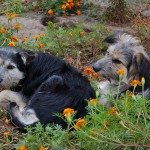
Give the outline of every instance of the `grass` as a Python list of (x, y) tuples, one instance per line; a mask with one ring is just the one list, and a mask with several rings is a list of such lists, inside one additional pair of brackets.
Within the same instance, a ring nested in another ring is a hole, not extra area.
[[(50, 124), (44, 129), (41, 124), (38, 124), (34, 127), (28, 127), (28, 134), (21, 134), (16, 128), (12, 127), (8, 120), (6, 118), (6, 111), (1, 109), (0, 110), (0, 150), (16, 149), (21, 150), (48, 150), (52, 149), (73, 150), (90, 150), (91, 148), (95, 150), (104, 149), (104, 150), (121, 149), (129, 150), (136, 149), (141, 150), (150, 149), (150, 109), (149, 111), (150, 101), (139, 95), (132, 96), (128, 90), (126, 93), (121, 95), (117, 101), (111, 95), (107, 95), (114, 105), (115, 106), (106, 111), (103, 106), (96, 105), (100, 97), (97, 93), (97, 99), (89, 102), (87, 109), (89, 114), (81, 122), (81, 126), (76, 123), (80, 120), (73, 120), (73, 113), (69, 118), (65, 118), (62, 114), (56, 114), (63, 118), (68, 124), (67, 130), (62, 129), (59, 125)], [(0, 24), (0, 46), (14, 46), (25, 49), (36, 51), (48, 52), (54, 55), (61, 57), (78, 68), (82, 69), (93, 61), (98, 59), (105, 52), (107, 45), (102, 40), (110, 34), (110, 30), (104, 26), (107, 24), (102, 23), (95, 26), (92, 32), (88, 33), (83, 30), (82, 25), (78, 25), (74, 28), (64, 28), (59, 26), (59, 24), (55, 24), (50, 22), (47, 28), (47, 32), (39, 35), (32, 35), (26, 39), (24, 37), (20, 37), (20, 30), (25, 27), (23, 24), (16, 22), (18, 24), (18, 28), (15, 27), (11, 20), (15, 18), (10, 17), (8, 20), (8, 24)], [(130, 24), (135, 30), (139, 38), (146, 44), (150, 36), (149, 35), (149, 21), (139, 15), (138, 14)], [(10, 2), (6, 1), (3, 4), (10, 14), (16, 12), (21, 14), (24, 10), (22, 6), (22, 1), (15, 1)], [(91, 83), (97, 91), (98, 79), (93, 79), (90, 74)], [(77, 124), (80, 128), (74, 129), (74, 128)], [(147, 50), (150, 51), (149, 46), (147, 46)]]

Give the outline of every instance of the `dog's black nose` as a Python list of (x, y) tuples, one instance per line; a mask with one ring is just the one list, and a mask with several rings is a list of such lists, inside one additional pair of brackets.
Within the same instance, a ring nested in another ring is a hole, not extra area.
[(93, 65), (93, 70), (96, 72), (98, 72), (100, 69), (94, 66)]
[(2, 79), (0, 79), (0, 84), (2, 81)]

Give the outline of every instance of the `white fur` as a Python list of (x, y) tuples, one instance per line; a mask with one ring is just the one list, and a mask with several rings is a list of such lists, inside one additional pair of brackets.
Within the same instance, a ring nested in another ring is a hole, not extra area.
[(135, 37), (133, 37), (133, 36), (126, 33), (122, 33), (124, 34), (119, 34), (119, 38), (118, 42), (120, 43), (121, 42), (125, 43), (129, 43), (133, 45), (137, 45), (141, 43), (142, 42)]
[(2, 90), (4, 91), (0, 92), (0, 103), (3, 102), (5, 103), (10, 102), (14, 102), (19, 106), (19, 110), (22, 111), (26, 105), (25, 100), (25, 99), (20, 93), (11, 91), (9, 90)]
[(109, 108), (111, 104), (108, 98), (108, 94), (110, 94), (111, 88), (110, 90), (111, 86), (110, 88), (110, 83), (108, 80), (106, 81), (99, 82), (101, 83), (98, 85), (99, 91), (101, 95), (99, 102), (100, 105), (106, 105), (106, 108)]
[[(12, 60), (4, 60), (0, 58), (0, 72), (2, 72), (2, 74), (0, 74), (0, 79), (2, 79), (2, 82), (0, 83), (2, 87), (6, 88), (4, 89), (9, 89), (9, 88), (18, 84), (20, 80), (24, 78), (24, 75), (17, 67), (13, 62), (10, 61)], [(13, 65), (14, 67), (15, 68), (11, 69), (6, 68), (10, 65)]]
[(16, 104), (16, 105), (13, 109), (13, 114), (19, 119), (22, 124), (26, 126), (27, 125), (29, 125), (39, 121), (39, 119), (37, 117), (35, 112), (33, 111), (35, 110), (29, 109), (26, 108), (26, 104), (25, 101), (26, 101), (25, 97), (23, 97), (21, 93), (15, 92), (9, 90), (5, 90), (1, 92), (0, 93), (0, 105), (3, 102), (7, 103), (8, 102), (15, 102)]
[(20, 112), (19, 108), (17, 107), (19, 106), (17, 106), (13, 108), (13, 112), (14, 116), (16, 116), (21, 123), (26, 126), (29, 125), (30, 125), (39, 121), (39, 120), (36, 115), (36, 114), (33, 109), (28, 109), (24, 108), (24, 110)]

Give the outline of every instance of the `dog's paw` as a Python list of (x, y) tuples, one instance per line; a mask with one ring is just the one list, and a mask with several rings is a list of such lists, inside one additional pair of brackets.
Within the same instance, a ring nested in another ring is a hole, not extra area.
[(0, 103), (8, 103), (9, 101), (9, 97), (10, 91), (8, 90), (2, 90), (4, 91), (0, 92)]

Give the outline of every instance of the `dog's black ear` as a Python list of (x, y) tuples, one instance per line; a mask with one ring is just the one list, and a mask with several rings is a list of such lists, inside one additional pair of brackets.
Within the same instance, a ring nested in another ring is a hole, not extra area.
[(130, 38), (130, 39), (133, 38), (130, 34), (126, 32), (120, 32), (122, 31), (118, 32), (120, 31), (116, 32), (115, 32), (111, 34), (111, 35), (104, 39), (104, 43), (105, 42), (112, 44), (117, 43), (119, 41), (125, 42), (126, 40)]
[(23, 51), (16, 54), (19, 55), (25, 65), (29, 65), (34, 59), (36, 55), (34, 52), (29, 52), (31, 51), (27, 52), (29, 51)]
[(113, 44), (117, 42), (117, 39), (115, 34), (113, 34), (109, 36), (102, 41), (112, 44)]

